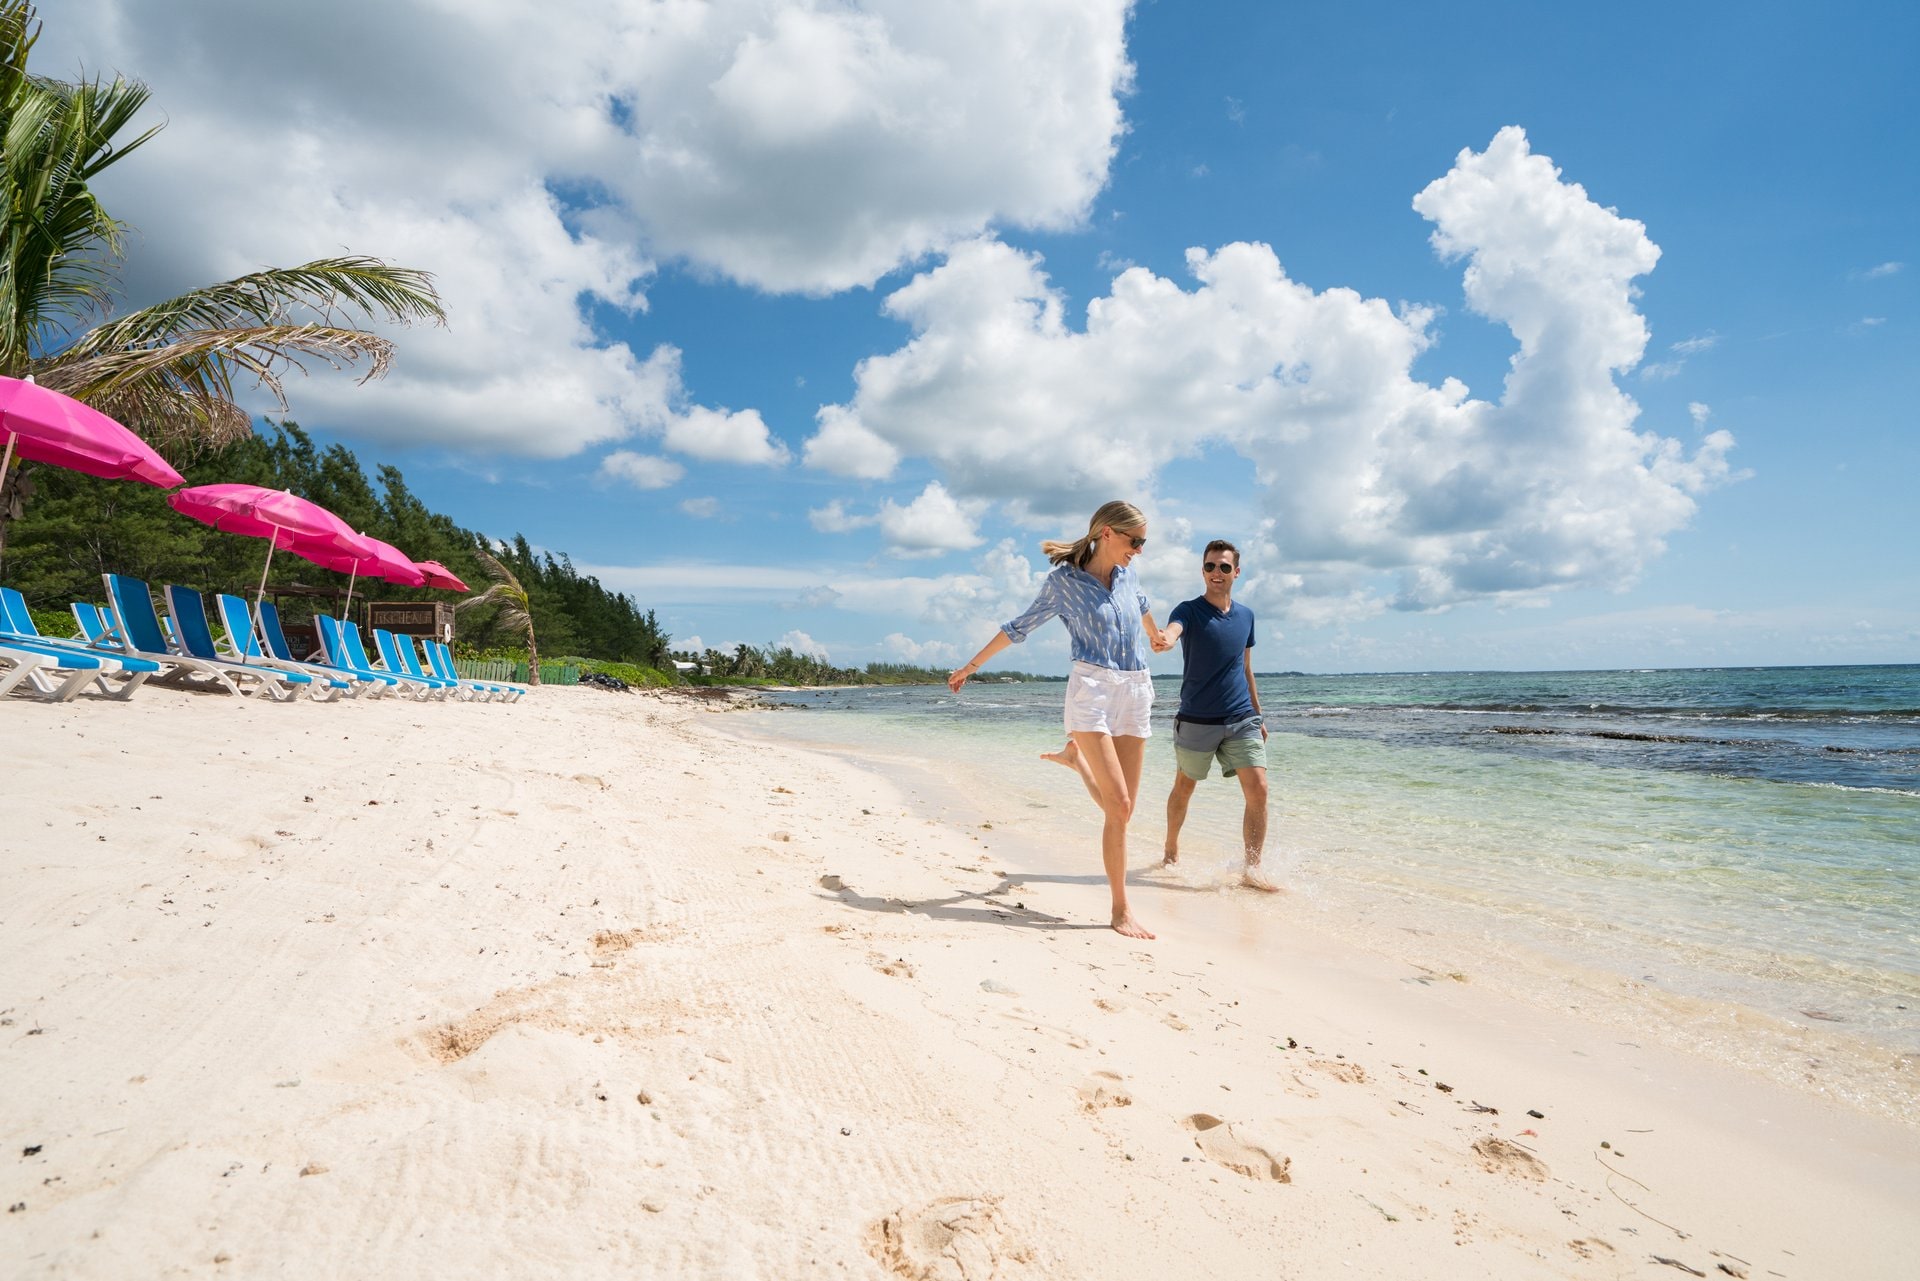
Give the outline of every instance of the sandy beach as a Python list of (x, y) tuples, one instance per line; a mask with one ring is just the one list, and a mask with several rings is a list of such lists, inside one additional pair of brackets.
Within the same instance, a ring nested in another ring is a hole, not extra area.
[[(543, 688), (515, 706), (277, 706), (149, 688), (128, 704), (5, 705), (0, 946), (0, 1117), (7, 1143), (0, 1273), (21, 1277), (858, 1277), (1901, 1278), (1920, 1256), (1920, 1135), (1911, 1126), (1582, 1013), (1514, 998), (1512, 988), (1324, 935), (1291, 895), (1261, 902), (1148, 875), (1135, 905), (1161, 937), (1139, 944), (1106, 931), (1090, 810), (1078, 846), (1040, 839), (991, 795), (926, 802), (859, 762), (742, 732), (741, 719), (694, 698)], [(1135, 867), (1151, 861), (1156, 826), (1147, 806), (1136, 821)]]

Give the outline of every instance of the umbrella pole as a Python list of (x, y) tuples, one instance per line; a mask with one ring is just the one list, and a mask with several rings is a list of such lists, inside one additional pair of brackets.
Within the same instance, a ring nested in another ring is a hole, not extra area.
[(256, 613), (264, 594), (264, 590), (270, 568), (274, 550), (277, 545), (277, 526), (276, 532), (269, 542), (269, 553), (264, 566), (259, 588), (256, 594)]
[(7, 520), (5, 498), (5, 483), (13, 455), (17, 434), (8, 432), (4, 454), (0, 461), (0, 555), (4, 555)]
[(354, 585), (357, 581), (357, 561), (353, 564), (350, 574), (350, 585), (346, 600), (346, 605), (343, 614), (343, 622), (350, 617)]

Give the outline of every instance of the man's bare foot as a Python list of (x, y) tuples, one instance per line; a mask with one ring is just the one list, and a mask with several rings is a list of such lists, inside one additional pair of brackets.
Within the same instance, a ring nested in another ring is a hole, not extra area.
[(1079, 753), (1078, 743), (1070, 739), (1060, 751), (1052, 753), (1041, 753), (1041, 759), (1049, 761), (1077, 771), (1079, 767), (1078, 759)]
[(1169, 848), (1164, 851), (1161, 867), (1171, 867), (1177, 864), (1179, 856), (1178, 850), (1173, 848)]
[(1143, 939), (1153, 939), (1157, 937), (1134, 919), (1128, 909), (1122, 909), (1114, 913), (1111, 926), (1113, 930), (1124, 936)]
[(1269, 893), (1278, 893), (1281, 889), (1280, 885), (1268, 878), (1258, 863), (1247, 863), (1240, 882), (1245, 887)]

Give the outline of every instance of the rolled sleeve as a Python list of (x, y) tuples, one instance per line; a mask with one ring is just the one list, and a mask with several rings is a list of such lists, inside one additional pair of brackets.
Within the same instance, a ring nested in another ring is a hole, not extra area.
[(1056, 577), (1050, 575), (1043, 583), (1038, 596), (1025, 612), (1016, 618), (1003, 624), (1000, 630), (1014, 643), (1023, 643), (1034, 630), (1052, 618), (1060, 616), (1059, 595)]

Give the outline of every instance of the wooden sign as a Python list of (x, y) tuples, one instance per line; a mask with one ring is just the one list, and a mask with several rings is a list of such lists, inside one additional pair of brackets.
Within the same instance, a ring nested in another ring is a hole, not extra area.
[(453, 640), (454, 605), (443, 602), (370, 602), (367, 607), (369, 627), (399, 634), (429, 637), (446, 642)]

